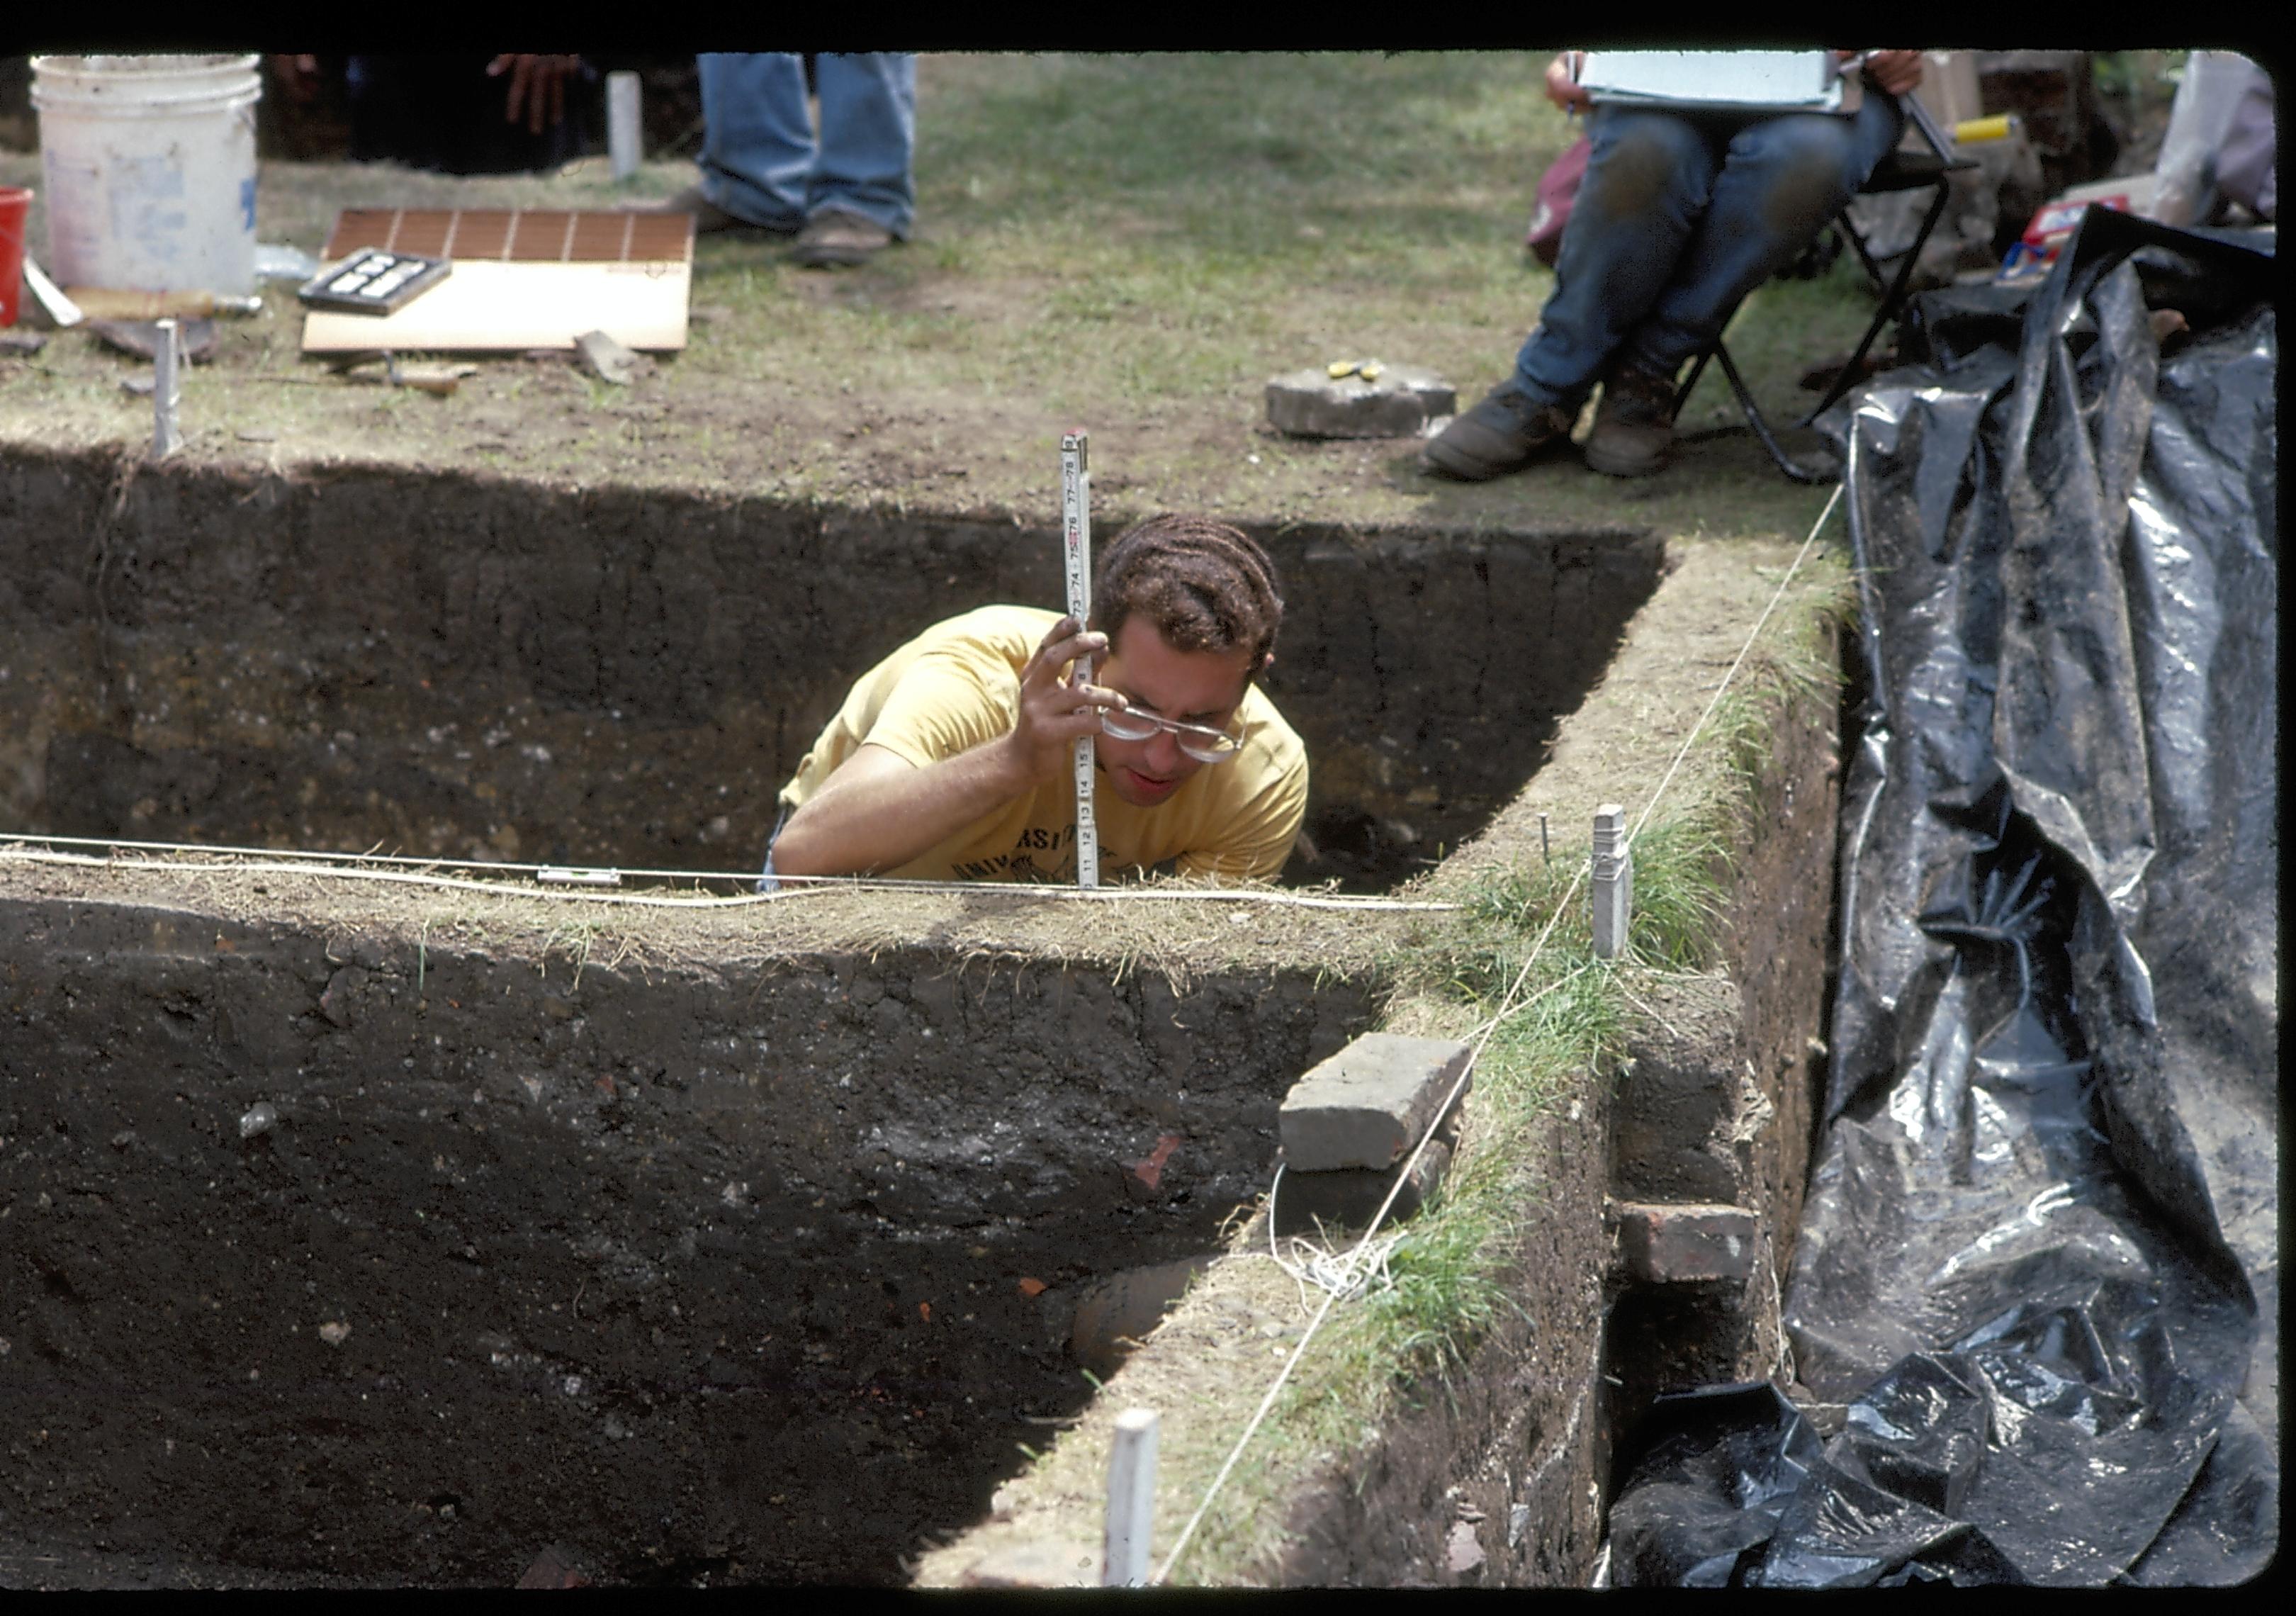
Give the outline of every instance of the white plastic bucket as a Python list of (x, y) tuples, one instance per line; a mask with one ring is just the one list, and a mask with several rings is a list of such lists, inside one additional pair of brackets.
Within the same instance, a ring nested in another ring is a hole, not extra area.
[(261, 92), (255, 55), (34, 56), (31, 99), (37, 111), (49, 239), (46, 268), (63, 285), (160, 291), (195, 290), (242, 296), (253, 290), (256, 186), (255, 106)]

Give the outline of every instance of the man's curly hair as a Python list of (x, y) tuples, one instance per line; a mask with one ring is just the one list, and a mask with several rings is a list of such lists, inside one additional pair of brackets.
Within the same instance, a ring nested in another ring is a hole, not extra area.
[(1090, 626), (1114, 640), (1124, 621), (1136, 611), (1148, 617), (1172, 647), (1182, 652), (1250, 652), (1246, 683), (1261, 672), (1274, 647), (1283, 611), (1273, 564), (1260, 546), (1234, 527), (1201, 515), (1174, 513), (1151, 517), (1125, 530), (1103, 554), (1095, 583)]

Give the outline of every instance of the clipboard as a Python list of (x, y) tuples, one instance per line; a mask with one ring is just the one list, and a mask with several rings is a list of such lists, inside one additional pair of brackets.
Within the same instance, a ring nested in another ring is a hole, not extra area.
[(1596, 51), (1580, 55), (1574, 78), (1595, 103), (1688, 110), (1850, 113), (1859, 104), (1854, 86), (1842, 76), (1832, 50), (1787, 51)]

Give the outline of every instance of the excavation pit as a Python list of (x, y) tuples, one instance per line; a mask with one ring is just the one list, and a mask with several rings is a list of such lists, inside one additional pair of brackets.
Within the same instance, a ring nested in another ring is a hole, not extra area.
[[(1379, 1018), (1379, 955), (1402, 935), (1394, 913), (1179, 903), (1085, 906), (1024, 893), (832, 893), (701, 913), (244, 867), (195, 872), (116, 862), (0, 870), (8, 1040), (0, 1123), (12, 1225), (4, 1408), (17, 1541), (169, 1577), (501, 1583), (555, 1542), (608, 1579), (896, 1582), (1089, 1404), (1068, 1327), (1093, 1280), (1205, 1254), (1267, 1182), (1282, 1095), (1300, 1073)], [(783, 781), (856, 672), (931, 620), (987, 601), (1057, 599), (1057, 545), (1009, 520), (887, 515), (345, 468), (289, 478), (18, 454), (8, 460), (0, 811), (9, 830), (52, 836), (679, 870), (752, 868)], [(1316, 790), (1288, 882), (1377, 890), (1429, 869), (1517, 798), (1663, 575), (1665, 546), (1650, 534), (1379, 533), (1266, 529), (1290, 605), (1271, 692), (1308, 742)]]
[[(997, 518), (897, 516), (645, 491), (572, 490), (396, 469), (342, 469), (288, 479), (220, 472), (138, 472), (134, 461), (91, 455), (12, 457), (0, 471), (12, 534), (0, 604), (10, 642), (0, 692), (0, 824), (53, 834), (655, 869), (755, 869), (773, 825), (775, 797), (860, 671), (931, 622), (989, 602), (1058, 603), (1062, 591), (1057, 537)], [(1661, 544), (1648, 534), (1364, 533), (1302, 525), (1258, 531), (1281, 570), (1288, 612), (1267, 688), (1307, 742), (1313, 765), (1309, 817), (1285, 879), (1373, 891), (1423, 871), (1482, 826), (1536, 769), (1562, 716), (1577, 708), (1660, 575)]]

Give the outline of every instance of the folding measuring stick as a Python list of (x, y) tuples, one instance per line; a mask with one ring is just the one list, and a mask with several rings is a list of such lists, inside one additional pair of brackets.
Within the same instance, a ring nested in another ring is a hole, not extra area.
[[(1089, 479), (1086, 433), (1081, 430), (1063, 434), (1062, 440), (1062, 477), (1067, 611), (1081, 627), (1088, 622), (1090, 607)], [(1080, 887), (1095, 889), (1099, 884), (1098, 848), (1094, 796), (1095, 745), (1089, 734), (1074, 742), (1075, 824), (1078, 881)], [(1073, 664), (1071, 683), (1087, 683), (1095, 670), (1088, 656)]]

